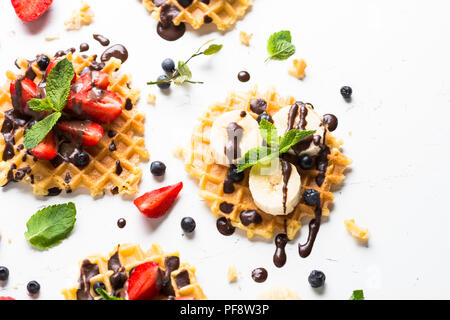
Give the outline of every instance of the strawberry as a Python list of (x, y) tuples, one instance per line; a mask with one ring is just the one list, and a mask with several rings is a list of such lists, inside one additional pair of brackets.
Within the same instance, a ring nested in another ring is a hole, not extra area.
[[(57, 63), (64, 59), (66, 57), (58, 57), (51, 61), (47, 67), (46, 72), (46, 76), (47, 76)], [(71, 82), (73, 83), (77, 80), (77, 76), (75, 72), (73, 78)]]
[(116, 93), (95, 88), (88, 91), (84, 90), (77, 93), (72, 92), (69, 96), (68, 104), (65, 109), (66, 111), (70, 111), (75, 114), (92, 120), (99, 123), (109, 123), (116, 119), (122, 113), (123, 99)]
[(183, 187), (183, 183), (181, 182), (171, 186), (167, 186), (147, 193), (135, 199), (134, 203), (139, 210), (144, 215), (149, 218), (156, 218), (160, 217), (166, 213), (173, 204), (177, 196)]
[(82, 145), (87, 146), (93, 146), (97, 144), (101, 139), (103, 135), (103, 128), (98, 124), (94, 122), (88, 120), (86, 121), (62, 121), (58, 122), (58, 128), (62, 131), (68, 133), (73, 138), (82, 138)]
[(45, 13), (52, 3), (53, 0), (11, 0), (12, 5), (17, 15), (21, 20), (26, 21), (34, 21)]
[(13, 298), (8, 296), (2, 296), (1, 295), (0, 300), (17, 300)]
[[(37, 96), (38, 92), (38, 88), (36, 84), (31, 80), (27, 78), (22, 79), (17, 79), (11, 82), (10, 87), (10, 92), (13, 105), (16, 110), (21, 113), (30, 115), (31, 110), (27, 106), (28, 101)], [(16, 91), (21, 89), (21, 97), (16, 97)]]
[(50, 160), (56, 157), (57, 155), (57, 145), (55, 137), (55, 136), (52, 130), (47, 135), (42, 142), (40, 142), (37, 146), (32, 149), (32, 153), (37, 159), (46, 160)]
[(154, 262), (146, 262), (136, 267), (131, 274), (128, 281), (128, 291), (127, 291), (129, 300), (150, 300), (154, 298), (158, 295), (162, 285), (162, 276), (161, 271), (158, 264)]
[(87, 72), (82, 75), (76, 82), (75, 86), (73, 87), (75, 92), (77, 93), (83, 91), (87, 91), (91, 90), (93, 86), (94, 86), (103, 90), (106, 90), (109, 84), (109, 78), (107, 74), (103, 72), (99, 71), (90, 71), (92, 72)]

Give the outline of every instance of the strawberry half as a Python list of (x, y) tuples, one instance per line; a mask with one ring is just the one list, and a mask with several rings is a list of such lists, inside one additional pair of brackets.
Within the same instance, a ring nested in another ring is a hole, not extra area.
[(134, 203), (139, 210), (144, 215), (149, 218), (156, 218), (160, 217), (166, 213), (170, 208), (173, 204), (177, 196), (183, 187), (183, 183), (181, 182), (174, 185), (161, 188), (147, 193), (135, 199)]
[(55, 136), (52, 130), (47, 135), (42, 142), (40, 142), (37, 146), (32, 149), (32, 153), (37, 159), (46, 160), (50, 160), (56, 157), (57, 155), (57, 145), (55, 137)]
[(17, 300), (13, 298), (8, 296), (2, 296), (1, 295), (0, 300)]
[[(16, 109), (19, 108), (17, 111), (23, 114), (27, 114), (32, 115), (28, 112), (32, 111), (27, 106), (28, 101), (37, 96), (38, 92), (38, 88), (36, 84), (31, 80), (27, 78), (22, 79), (17, 79), (11, 82), (10, 86), (10, 90), (11, 98), (13, 102), (13, 105)], [(16, 91), (21, 89), (21, 96), (16, 98)]]
[(53, 0), (11, 0), (12, 5), (17, 15), (21, 20), (26, 21), (34, 21), (45, 13), (53, 2)]
[(162, 276), (161, 271), (158, 264), (154, 262), (146, 262), (136, 267), (131, 274), (128, 281), (128, 291), (127, 291), (129, 300), (150, 300), (154, 298), (158, 295), (162, 285)]
[(77, 138), (82, 140), (82, 145), (87, 146), (93, 146), (97, 144), (101, 139), (104, 131), (102, 127), (98, 124), (94, 122), (88, 120), (86, 121), (64, 121), (58, 122), (58, 128), (62, 131), (68, 133), (73, 138), (77, 139)]

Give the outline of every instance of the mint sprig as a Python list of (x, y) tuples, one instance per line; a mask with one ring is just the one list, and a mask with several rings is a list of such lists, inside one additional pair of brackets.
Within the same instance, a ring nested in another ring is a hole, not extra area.
[(350, 298), (348, 299), (351, 300), (365, 300), (365, 299), (364, 295), (363, 290), (354, 290)]
[(40, 210), (30, 218), (26, 225), (28, 230), (25, 233), (25, 237), (30, 244), (40, 249), (47, 249), (60, 243), (63, 239), (67, 238), (73, 229), (76, 219), (76, 208), (74, 203), (70, 202), (69, 203), (50, 206), (44, 208)]
[(98, 288), (94, 291), (104, 299), (102, 300), (125, 300), (125, 299), (117, 297), (112, 296), (108, 294), (105, 290), (101, 288)]
[(192, 54), (190, 58), (185, 61), (178, 61), (177, 67), (171, 75), (165, 79), (157, 81), (147, 82), (147, 85), (151, 85), (165, 83), (174, 83), (177, 85), (181, 85), (185, 83), (200, 84), (204, 83), (200, 81), (192, 81), (192, 73), (187, 65), (189, 61), (195, 57), (202, 55), (206, 55), (207, 56), (215, 54), (222, 49), (223, 45), (213, 44), (209, 45), (206, 49), (202, 51), (203, 48), (209, 43), (214, 40), (210, 40), (205, 43), (193, 54)]
[(46, 99), (39, 99), (33, 98), (28, 103), (28, 107), (32, 110), (39, 112), (52, 112), (47, 117), (33, 125), (30, 129), (26, 131), (24, 138), (24, 144), (27, 149), (32, 149), (40, 143), (52, 129), (62, 115), (62, 111), (66, 105), (71, 86), (71, 82), (75, 74), (72, 63), (66, 58), (64, 58), (56, 64), (47, 76), (46, 85)]
[(296, 48), (291, 42), (292, 40), (290, 31), (282, 30), (284, 31), (277, 32), (271, 35), (268, 40), (267, 49), (269, 53), (269, 57), (265, 60), (267, 61), (271, 59), (276, 60), (285, 60), (292, 56), (296, 52)]
[(238, 162), (237, 172), (241, 172), (248, 168), (257, 164), (264, 164), (286, 152), (292, 147), (303, 139), (315, 133), (315, 130), (311, 130), (305, 131), (294, 129), (287, 131), (283, 137), (278, 136), (276, 128), (272, 123), (262, 118), (259, 126), (260, 134), (266, 142), (268, 146), (260, 146), (250, 149)]

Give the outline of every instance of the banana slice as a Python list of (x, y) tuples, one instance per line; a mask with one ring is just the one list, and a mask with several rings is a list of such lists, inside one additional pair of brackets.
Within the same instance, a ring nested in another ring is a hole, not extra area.
[(263, 211), (272, 215), (286, 215), (293, 211), (299, 202), (301, 195), (301, 178), (296, 169), (295, 166), (283, 160), (275, 159), (267, 165), (256, 165), (251, 168), (249, 179), (249, 187), (255, 204)]
[(306, 154), (313, 156), (318, 154), (320, 150), (320, 145), (322, 142), (325, 128), (322, 124), (322, 119), (314, 110), (312, 106), (308, 104), (304, 104), (300, 102), (296, 102), (294, 105), (285, 107), (281, 109), (271, 117), (273, 118), (274, 124), (278, 131), (278, 135), (284, 135), (289, 129), (312, 130), (316, 130), (315, 135), (305, 139), (295, 146), (288, 152), (299, 155)]
[(259, 146), (263, 142), (259, 130), (259, 126), (257, 121), (247, 113), (245, 111), (235, 110), (223, 114), (216, 119), (212, 126), (210, 136), (210, 143), (216, 163), (219, 164), (228, 166), (233, 163), (236, 163), (239, 158), (245, 155), (246, 152), (252, 148)]

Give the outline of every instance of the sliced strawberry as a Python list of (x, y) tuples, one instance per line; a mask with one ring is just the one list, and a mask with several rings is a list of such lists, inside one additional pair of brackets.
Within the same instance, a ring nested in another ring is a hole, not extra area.
[[(15, 109), (20, 109), (16, 110), (23, 114), (27, 114), (31, 115), (30, 110), (27, 105), (28, 101), (37, 96), (38, 92), (38, 88), (36, 84), (31, 80), (27, 78), (23, 79), (17, 79), (11, 82), (10, 87), (10, 92), (13, 105)], [(20, 92), (21, 90), (21, 94), (18, 98), (16, 95), (16, 92)]]
[(2, 296), (1, 295), (0, 300), (17, 300), (13, 298), (8, 296)]
[(32, 153), (37, 159), (46, 160), (50, 160), (56, 157), (57, 155), (57, 145), (54, 133), (51, 130), (47, 136), (46, 136), (42, 142), (40, 142), (37, 146), (32, 149)]
[(146, 262), (136, 267), (131, 274), (128, 281), (128, 291), (127, 291), (129, 300), (150, 300), (154, 298), (158, 295), (162, 285), (162, 275), (158, 264), (154, 262)]
[(21, 20), (26, 21), (34, 21), (45, 13), (52, 3), (53, 0), (11, 0), (12, 5), (14, 8), (17, 15)]
[(87, 146), (93, 146), (97, 144), (101, 139), (103, 135), (103, 128), (98, 124), (91, 121), (88, 120), (84, 121), (64, 121), (58, 122), (58, 128), (64, 132), (70, 134), (72, 138), (78, 139), (82, 139), (82, 145)]
[(183, 187), (183, 183), (181, 182), (174, 185), (161, 188), (147, 193), (135, 199), (134, 203), (141, 213), (142, 213), (149, 218), (156, 218), (160, 217), (166, 213), (170, 208), (173, 204), (177, 196)]
[(78, 92), (87, 90), (91, 90), (94, 86), (104, 90), (106, 90), (109, 84), (109, 79), (108, 74), (105, 73), (101, 71), (90, 71), (92, 72), (87, 72), (82, 75), (76, 82), (75, 86), (73, 87), (75, 92)]
[(99, 123), (109, 123), (119, 117), (122, 112), (123, 100), (119, 95), (113, 92), (101, 90), (102, 89), (94, 88), (89, 91), (81, 91), (77, 93), (71, 93), (69, 96), (69, 100), (65, 110), (74, 113), (80, 117), (87, 118)]
[[(64, 59), (66, 57), (59, 57), (52, 60), (47, 67), (46, 72), (46, 76), (47, 76), (57, 63)], [(77, 77), (75, 73), (74, 74), (73, 78), (71, 82), (74, 83), (77, 79)]]

